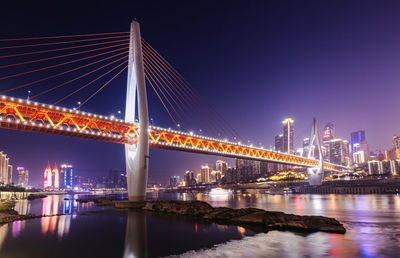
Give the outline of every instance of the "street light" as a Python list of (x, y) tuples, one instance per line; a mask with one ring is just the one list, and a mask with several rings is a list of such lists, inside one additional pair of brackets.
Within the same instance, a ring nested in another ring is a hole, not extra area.
[(78, 107), (77, 105), (77, 110), (81, 110), (80, 109), (81, 102), (79, 100), (77, 103)]
[(28, 96), (27, 98), (29, 101), (31, 92), (30, 90), (26, 91), (28, 92)]

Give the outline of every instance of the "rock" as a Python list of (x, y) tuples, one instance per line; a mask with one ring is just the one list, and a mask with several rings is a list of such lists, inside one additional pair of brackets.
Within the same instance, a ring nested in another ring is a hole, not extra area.
[(254, 224), (258, 225), (261, 224), (265, 224), (266, 211), (257, 211), (255, 212), (241, 216), (232, 218), (232, 221), (240, 223), (250, 224)]
[(212, 206), (205, 202), (197, 201), (188, 201), (184, 202), (178, 201), (148, 201), (142, 209), (155, 212), (172, 213), (182, 215), (189, 215), (197, 217), (198, 216), (202, 216), (208, 213), (213, 210)]
[(245, 226), (255, 226), (260, 227), (267, 231), (275, 229), (282, 230), (293, 230), (307, 232), (323, 231), (326, 232), (345, 234), (346, 230), (342, 224), (335, 219), (321, 216), (302, 216), (273, 211), (267, 211), (260, 209), (253, 208), (235, 209), (224, 207), (220, 207), (214, 208), (206, 202), (198, 201), (147, 201), (136, 206), (135, 208), (142, 206), (144, 210), (160, 213), (174, 214), (188, 216), (224, 224), (237, 224)]
[(76, 201), (80, 203), (87, 203), (90, 201), (86, 199), (77, 199), (74, 201)]
[(47, 197), (47, 195), (41, 194), (29, 194), (27, 197), (28, 200), (33, 200), (39, 198), (43, 198)]
[(115, 201), (114, 204), (116, 208), (123, 209), (127, 208), (132, 209), (142, 209), (146, 204), (146, 202), (142, 201), (144, 202), (127, 201)]
[(98, 206), (113, 206), (115, 205), (115, 201), (110, 200), (104, 197), (102, 197), (100, 198), (94, 199), (95, 204)]

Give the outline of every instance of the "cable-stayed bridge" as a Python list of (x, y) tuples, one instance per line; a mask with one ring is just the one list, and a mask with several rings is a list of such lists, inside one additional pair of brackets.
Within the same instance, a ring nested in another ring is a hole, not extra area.
[[(148, 169), (149, 147), (163, 149), (257, 160), (307, 167), (311, 184), (321, 184), (323, 170), (342, 171), (350, 168), (313, 159), (310, 152), (307, 158), (243, 144), (238, 141), (240, 137), (233, 128), (206, 103), (195, 89), (148, 43), (141, 39), (139, 24), (133, 21), (130, 33), (108, 33), (54, 37), (45, 37), (14, 39), (0, 39), (0, 42), (29, 42), (37, 40), (50, 40), (50, 42), (43, 43), (8, 45), (0, 47), (6, 54), (0, 56), (0, 60), (10, 59), (14, 62), (0, 66), (0, 81), (8, 80), (40, 73), (45, 73), (44, 77), (25, 82), (7, 89), (0, 89), (0, 127), (10, 129), (82, 138), (86, 139), (124, 144), (125, 146), (128, 183), (128, 192), (130, 200), (142, 200), (145, 195)], [(84, 112), (81, 108), (127, 69), (128, 73), (125, 119)], [(149, 125), (147, 101), (146, 82), (154, 91), (177, 130)], [(69, 77), (61, 83), (32, 95), (29, 89), (27, 99), (8, 96), (10, 92), (32, 87), (81, 70), (80, 76)], [(84, 85), (65, 94), (51, 105), (35, 101), (37, 98), (69, 85), (79, 82)], [(78, 106), (71, 108), (61, 107), (59, 103), (103, 81), (103, 83), (83, 101), (78, 102)], [(180, 129), (189, 127), (190, 118), (199, 118), (198, 126), (206, 126), (205, 131), (217, 136), (209, 137)], [(315, 142), (321, 157), (318, 127), (314, 119), (310, 145)], [(46, 54), (60, 53), (64, 54), (41, 57), (33, 60), (19, 59), (21, 58)], [(27, 66), (31, 67), (43, 63), (47, 65), (29, 70), (13, 70), (17, 68)], [(21, 53), (13, 51), (25, 48), (31, 51)], [(55, 49), (43, 49), (48, 46), (55, 46)], [(70, 46), (71, 43), (81, 43), (77, 46)], [(214, 115), (204, 114), (203, 109)], [(88, 79), (96, 74), (97, 78)], [(231, 136), (235, 140), (227, 140)], [(58, 70), (64, 67), (68, 70)], [(82, 51), (75, 52), (76, 48)], [(94, 69), (93, 65), (100, 66)]]

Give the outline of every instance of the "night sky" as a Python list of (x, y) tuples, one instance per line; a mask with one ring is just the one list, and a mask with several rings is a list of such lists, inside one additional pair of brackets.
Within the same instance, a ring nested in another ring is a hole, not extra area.
[[(131, 20), (135, 17), (141, 24), (142, 36), (169, 61), (236, 130), (246, 141), (267, 147), (273, 145), (275, 135), (281, 133), (281, 121), (288, 116), (295, 120), (295, 148), (301, 147), (301, 140), (309, 135), (313, 116), (318, 117), (320, 129), (329, 121), (334, 121), (338, 138), (348, 139), (351, 131), (364, 129), (371, 150), (385, 150), (391, 146), (391, 136), (400, 133), (399, 104), (400, 84), (400, 3), (396, 1), (281, 1), (51, 1), (18, 1), (3, 3), (0, 10), (0, 38), (43, 36), (128, 31)], [(60, 163), (66, 162), (74, 165), (76, 173), (85, 176), (105, 175), (110, 168), (124, 170), (124, 151), (122, 145), (55, 136), (12, 131), (1, 129), (0, 134), (0, 149), (11, 155), (11, 165), (28, 167), (31, 174), (31, 184), (42, 182), (42, 173), (48, 161)], [(173, 175), (182, 175), (188, 169), (198, 171), (201, 164), (214, 162), (218, 157), (161, 150), (151, 150), (150, 178), (164, 180)], [(82, 110), (105, 115), (114, 114), (125, 107), (126, 73), (122, 73), (113, 83), (84, 106)], [(150, 117), (154, 118), (154, 124), (165, 127), (174, 126), (148, 87)], [(36, 99), (40, 102), (50, 103), (66, 93), (68, 89)], [(17, 80), (0, 80), (0, 91), (21, 83)], [(26, 89), (7, 94), (26, 98)], [(60, 105), (70, 107), (82, 96), (78, 96)], [(77, 82), (69, 87), (77, 88), (81, 85)], [(50, 82), (36, 87), (48, 87)], [(35, 75), (21, 80), (35, 79)], [(226, 159), (232, 166), (233, 160)], [(33, 92), (39, 91), (31, 86)]]

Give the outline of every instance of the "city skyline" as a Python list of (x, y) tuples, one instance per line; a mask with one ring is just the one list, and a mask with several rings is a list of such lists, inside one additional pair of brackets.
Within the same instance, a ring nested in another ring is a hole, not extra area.
[[(400, 40), (395, 33), (387, 33), (396, 30), (394, 25), (399, 18), (394, 13), (385, 11), (386, 20), (381, 20), (379, 14), (371, 18), (367, 15), (370, 10), (365, 5), (360, 11), (357, 4), (350, 2), (347, 13), (341, 8), (344, 2), (330, 3), (330, 11), (317, 3), (312, 6), (319, 11), (290, 9), (280, 17), (273, 14), (282, 8), (268, 2), (256, 7), (224, 2), (214, 4), (216, 8), (226, 8), (230, 11), (219, 15), (205, 4), (182, 4), (177, 10), (165, 3), (166, 12), (156, 11), (158, 17), (164, 20), (163, 24), (152, 19), (154, 14), (144, 10), (149, 4), (136, 4), (136, 9), (126, 8), (140, 20), (144, 37), (156, 47), (233, 126), (238, 132), (253, 144), (268, 147), (274, 144), (274, 136), (282, 131), (280, 121), (292, 116), (295, 124), (295, 148), (302, 146), (302, 139), (309, 136), (313, 115), (318, 116), (320, 128), (332, 120), (336, 125), (336, 136), (349, 140), (349, 133), (363, 129), (368, 135), (368, 142), (372, 150), (390, 148), (392, 136), (399, 134), (400, 122), (394, 119), (396, 110), (395, 101), (399, 91), (393, 66), (397, 58), (396, 49)], [(111, 168), (124, 170), (123, 147), (119, 145), (93, 142), (69, 138), (67, 145), (64, 138), (58, 137), (3, 130), (0, 136), (1, 148), (12, 157), (14, 166), (23, 165), (36, 177), (42, 172), (42, 164), (48, 160), (64, 160), (73, 164), (85, 174), (104, 173)], [(109, 16), (114, 22), (97, 27), (97, 15), (88, 15), (86, 11), (93, 7), (89, 4), (82, 4), (82, 13), (66, 8), (63, 12), (51, 17), (55, 21), (50, 24), (41, 19), (41, 15), (32, 16), (29, 12), (17, 15), (12, 3), (8, 3), (10, 11), (0, 18), (3, 24), (11, 24), (1, 29), (2, 35), (13, 37), (30, 34), (31, 29), (37, 34), (56, 35), (68, 34), (72, 31), (80, 33), (128, 30), (131, 14), (126, 16), (109, 9)], [(219, 157), (213, 157), (172, 152), (164, 153), (158, 150), (151, 150), (151, 158), (158, 161), (150, 164), (150, 177), (168, 178), (175, 171), (185, 171), (191, 166), (195, 167), (207, 160), (213, 161)], [(85, 110), (106, 115), (115, 113), (124, 107), (119, 104), (125, 97), (126, 79), (119, 79), (113, 88), (106, 91), (85, 106)], [(161, 107), (150, 105), (150, 115), (156, 125), (173, 127)], [(353, 26), (345, 26), (338, 21), (332, 25), (324, 16), (341, 16)], [(384, 51), (375, 45), (377, 38), (370, 35), (377, 35), (392, 44)], [(205, 12), (188, 17), (181, 13), (190, 12), (197, 7)], [(306, 33), (300, 34), (294, 29), (298, 23), (307, 28)], [(251, 51), (236, 52), (243, 44), (252, 46)], [(368, 32), (361, 30), (365, 24), (377, 24)], [(15, 92), (16, 97), (26, 97), (26, 91)], [(62, 104), (62, 106), (73, 106), (77, 99)], [(108, 7), (100, 3), (97, 10), (104, 10)], [(212, 56), (218, 56), (214, 63), (207, 60)], [(311, 93), (315, 93), (316, 98), (306, 101)], [(155, 103), (154, 96), (149, 96), (149, 103)], [(258, 19), (266, 16), (271, 17), (264, 22)], [(74, 20), (79, 21), (73, 24), (70, 13), (74, 13)], [(353, 44), (348, 44), (343, 38), (350, 38)], [(251, 90), (243, 89), (243, 85), (251, 85)], [(331, 32), (339, 36), (331, 40)], [(237, 36), (241, 33), (246, 36), (246, 40)], [(51, 98), (46, 97), (38, 101), (45, 102)], [(307, 65), (303, 66), (304, 59), (310, 60)], [(208, 43), (210, 39), (216, 39), (212, 45)], [(236, 17), (247, 17), (239, 22)], [(287, 21), (281, 24), (273, 19)], [(38, 13), (54, 8), (50, 6)], [(89, 153), (101, 159), (91, 158)], [(185, 24), (179, 22), (184, 16)], [(2, 90), (10, 85), (1, 85)], [(383, 100), (387, 105), (380, 105)], [(20, 153), (23, 146), (25, 153)], [(376, 65), (371, 61), (379, 61)]]

